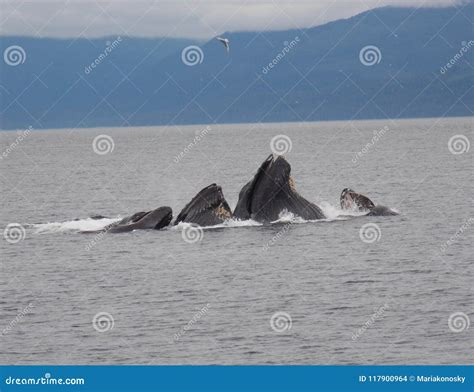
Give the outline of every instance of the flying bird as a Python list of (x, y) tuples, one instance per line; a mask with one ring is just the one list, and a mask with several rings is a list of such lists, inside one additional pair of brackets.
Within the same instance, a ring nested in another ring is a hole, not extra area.
[(216, 39), (220, 41), (225, 47), (227, 51), (228, 53), (229, 51), (229, 43), (230, 43), (229, 39), (221, 37), (217, 37)]

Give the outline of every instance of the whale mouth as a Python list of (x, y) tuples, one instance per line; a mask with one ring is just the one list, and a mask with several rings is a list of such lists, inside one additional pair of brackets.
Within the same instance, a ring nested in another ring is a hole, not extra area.
[(369, 198), (361, 194), (360, 194), (349, 188), (345, 188), (341, 193), (340, 200), (341, 209), (346, 210), (365, 211), (369, 211), (373, 209), (375, 205)]
[(143, 212), (138, 212), (121, 220), (111, 224), (102, 229), (103, 231), (113, 233), (119, 233), (137, 230), (143, 230), (150, 229), (159, 230), (169, 225), (172, 219), (172, 208), (165, 206), (164, 207), (160, 207), (150, 211)]
[(221, 187), (214, 183), (202, 189), (183, 209), (177, 217), (174, 223), (175, 225), (181, 222), (195, 223), (201, 226), (212, 226), (223, 222), (228, 219), (232, 218), (232, 212), (225, 198)]
[(172, 212), (171, 208), (167, 207), (160, 207), (153, 210), (145, 212), (138, 212), (134, 214), (130, 217), (126, 218), (119, 222), (117, 226), (124, 225), (130, 225), (134, 224), (138, 226), (142, 224), (147, 228), (157, 230), (162, 228), (168, 226), (172, 219)]
[(153, 229), (158, 230), (169, 225), (171, 223), (172, 219), (172, 212), (171, 208), (167, 207), (161, 207), (156, 210), (150, 212), (149, 214), (154, 214), (156, 218), (156, 223)]
[(352, 194), (356, 194), (353, 190), (349, 188), (345, 188), (341, 193), (340, 200), (341, 209), (346, 210), (354, 209), (356, 205), (352, 196)]
[(263, 209), (265, 205), (275, 198), (285, 184), (290, 185), (290, 173), (291, 169), (289, 164), (283, 156), (277, 156), (271, 153), (261, 165), (257, 171), (253, 179), (243, 187), (239, 194), (239, 200), (234, 211), (234, 216), (244, 220), (251, 219)]
[(239, 194), (239, 200), (234, 211), (234, 217), (243, 220), (252, 219), (261, 222), (271, 222), (278, 219), (281, 212), (286, 210), (304, 219), (311, 220), (321, 219), (325, 217), (320, 208), (303, 198), (296, 190), (295, 182), (291, 176), (291, 167), (284, 157), (284, 156), (272, 154), (262, 163), (252, 180), (243, 187)]

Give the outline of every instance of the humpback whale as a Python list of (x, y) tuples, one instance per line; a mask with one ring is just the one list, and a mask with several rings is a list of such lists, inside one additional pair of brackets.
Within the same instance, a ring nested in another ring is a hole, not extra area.
[(110, 224), (101, 231), (104, 231), (114, 233), (118, 233), (141, 229), (153, 229), (158, 230), (169, 225), (172, 219), (172, 208), (164, 206), (166, 207), (160, 207), (154, 210), (146, 212), (138, 212), (117, 222)]
[(213, 183), (200, 191), (182, 210), (177, 217), (174, 223), (175, 225), (181, 222), (193, 223), (202, 226), (210, 226), (222, 223), (226, 220), (232, 218), (232, 212), (227, 202), (224, 197), (221, 187)]
[(238, 202), (234, 211), (234, 217), (243, 220), (252, 219), (264, 223), (268, 223), (279, 219), (281, 212), (286, 211), (290, 212), (306, 220), (311, 220), (324, 219), (325, 216), (319, 207), (305, 199), (296, 191), (294, 181), (290, 175), (291, 169), (290, 165), (283, 156), (278, 156), (270, 155), (262, 164), (252, 180), (247, 183), (240, 191)]
[[(291, 175), (291, 166), (283, 156), (271, 154), (261, 165), (252, 179), (240, 189), (237, 205), (233, 212), (226, 201), (221, 187), (214, 183), (204, 188), (194, 196), (190, 202), (184, 207), (174, 221), (174, 225), (184, 222), (205, 226), (211, 226), (219, 224), (229, 219), (252, 220), (263, 223), (270, 223), (278, 220), (283, 212), (288, 212), (306, 220), (313, 220), (324, 219), (325, 215), (317, 205), (307, 200), (296, 191), (295, 183)], [(159, 230), (169, 225), (173, 219), (171, 207), (163, 206), (154, 210), (138, 212), (119, 221), (111, 224), (100, 230), (91, 232), (104, 232), (119, 233), (142, 229), (152, 229)], [(342, 210), (360, 211), (369, 216), (383, 216), (398, 215), (398, 213), (385, 206), (377, 205), (366, 196), (346, 187), (342, 192), (340, 198), (340, 203)], [(104, 219), (101, 215), (90, 217), (93, 219)]]
[(380, 205), (376, 205), (367, 197), (363, 195), (356, 192), (349, 188), (345, 188), (342, 192), (340, 198), (341, 209), (346, 210), (351, 210), (355, 211), (366, 212), (368, 216), (387, 216), (398, 215), (396, 212), (385, 206)]

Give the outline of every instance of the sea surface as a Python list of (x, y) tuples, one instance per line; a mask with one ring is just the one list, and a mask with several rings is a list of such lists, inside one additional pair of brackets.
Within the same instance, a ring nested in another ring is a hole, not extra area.
[[(175, 126), (167, 127), (70, 129), (41, 131), (0, 131), (1, 230), (0, 299), (0, 364), (473, 364), (474, 305), (472, 293), (473, 271), (473, 126), (473, 118), (304, 123)], [(201, 231), (192, 241), (182, 234), (185, 227), (102, 235), (80, 233), (98, 228), (132, 213), (165, 205), (172, 207), (175, 216), (200, 189), (214, 182), (221, 185), (231, 207), (235, 206), (240, 190), (271, 152), (274, 137), (290, 163), (298, 192), (321, 207), (329, 219), (307, 223), (284, 214), (279, 222), (266, 227), (253, 222), (231, 222)], [(400, 215), (387, 217), (341, 216), (338, 196), (347, 186), (370, 197), (374, 202), (396, 209)], [(98, 214), (108, 217), (99, 221), (87, 218)]]

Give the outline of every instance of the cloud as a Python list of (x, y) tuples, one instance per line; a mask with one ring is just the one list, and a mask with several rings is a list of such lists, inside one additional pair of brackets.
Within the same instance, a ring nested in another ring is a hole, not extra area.
[(387, 5), (411, 7), (448, 6), (461, 2), (462, 0), (304, 0), (297, 1), (287, 0), (176, 0), (117, 0), (108, 2), (85, 0), (14, 1), (0, 1), (3, 11), (0, 18), (0, 35), (24, 35), (42, 37), (97, 37), (109, 35), (160, 37), (168, 36), (175, 37), (207, 38), (229, 31), (254, 30), (279, 30), (310, 27), (341, 18), (346, 18), (370, 9)]

